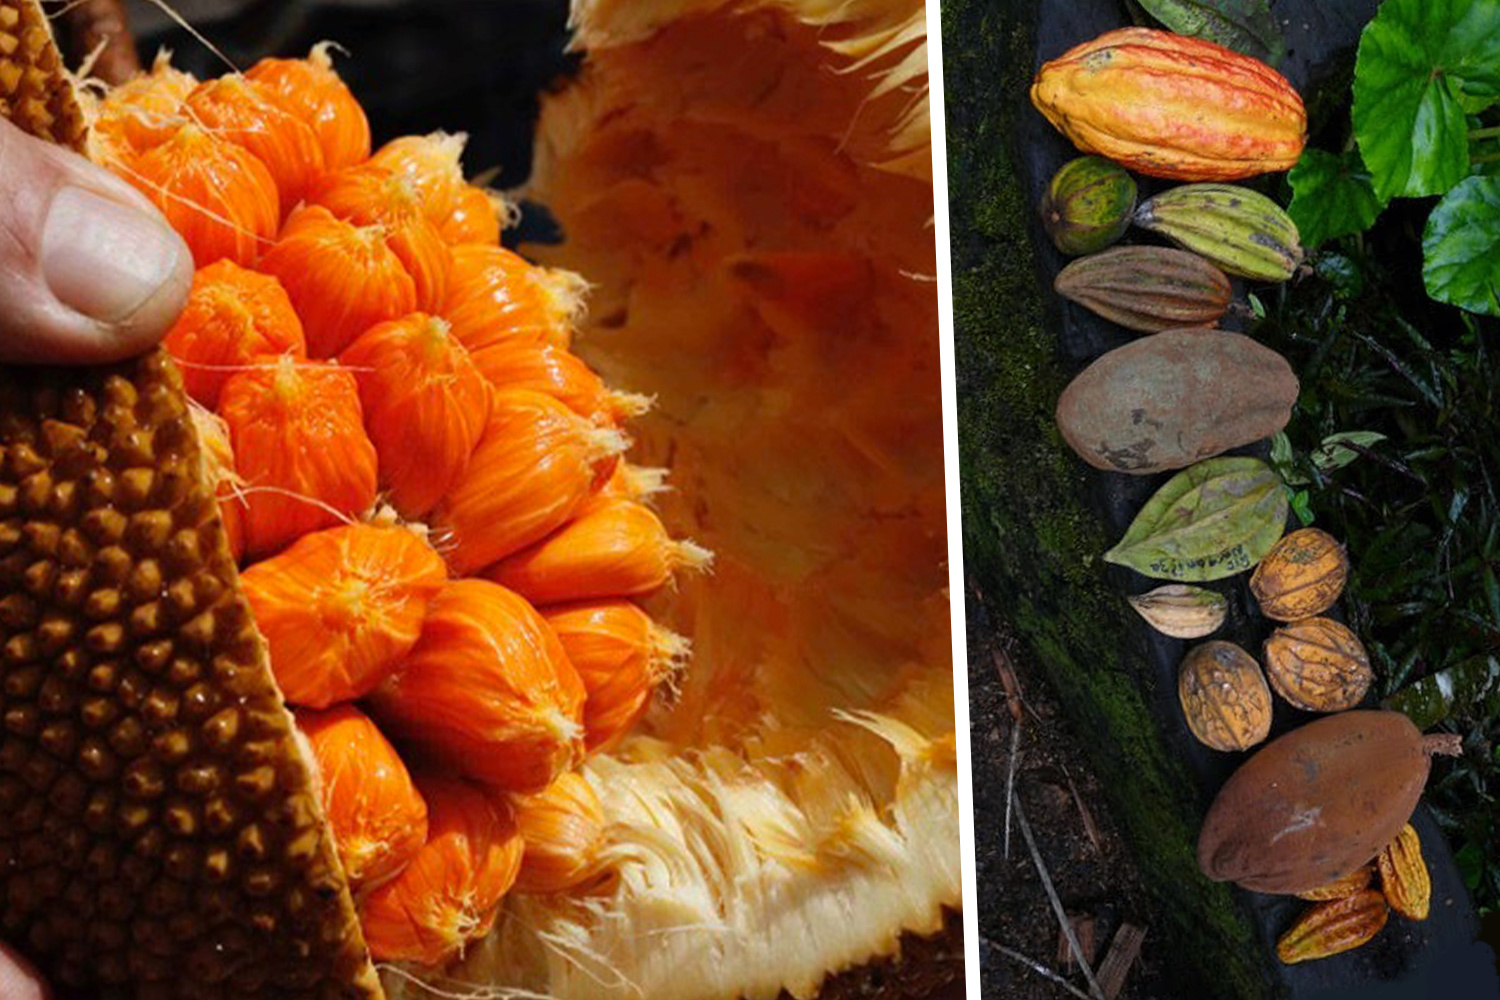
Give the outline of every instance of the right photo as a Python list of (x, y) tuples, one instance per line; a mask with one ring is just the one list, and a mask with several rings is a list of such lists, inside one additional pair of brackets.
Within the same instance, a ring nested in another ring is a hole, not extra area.
[(1016, 1000), (1312, 1000), (1500, 997), (1500, 188), (1500, 0), (941, 0), (980, 963), (983, 996)]

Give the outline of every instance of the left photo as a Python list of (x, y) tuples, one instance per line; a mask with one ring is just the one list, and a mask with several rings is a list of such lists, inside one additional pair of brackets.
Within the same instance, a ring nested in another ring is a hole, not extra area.
[(926, 8), (920, 0), (675, 1), (0, 0), (0, 746), (0, 998), (552, 998), (953, 1000), (964, 995), (959, 741), (956, 733)]

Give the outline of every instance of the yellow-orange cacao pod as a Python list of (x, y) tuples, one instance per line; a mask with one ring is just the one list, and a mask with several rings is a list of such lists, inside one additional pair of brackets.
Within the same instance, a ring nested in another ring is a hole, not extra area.
[(1291, 168), (1300, 156), (1306, 139), (1306, 112), (1300, 96), (1285, 78), (1262, 62), (1207, 41), (1158, 30), (1132, 27), (1110, 31), (1041, 66), (1031, 89), (1032, 104), (1083, 152), (1100, 154), (1142, 174), (1171, 179), (1197, 181), (1238, 179)]

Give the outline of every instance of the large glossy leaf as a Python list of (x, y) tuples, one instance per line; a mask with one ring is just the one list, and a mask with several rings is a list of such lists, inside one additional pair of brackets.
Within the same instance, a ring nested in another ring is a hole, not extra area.
[(1267, 0), (1137, 0), (1138, 4), (1156, 20), (1176, 33), (1208, 40), (1274, 65), (1281, 59), (1285, 51), (1285, 44)]
[(1470, 168), (1466, 114), (1492, 103), (1500, 94), (1500, 0), (1386, 0), (1362, 34), (1355, 69), (1353, 120), (1361, 154), (1370, 171), (1376, 195), (1383, 201), (1395, 196), (1419, 196), (1444, 193), (1467, 176)]
[(1148, 577), (1197, 583), (1220, 579), (1248, 570), (1261, 560), (1283, 534), (1288, 510), (1288, 497), (1281, 479), (1269, 465), (1253, 457), (1210, 458), (1179, 473), (1166, 482), (1141, 510), (1120, 542), (1103, 556), (1106, 561), (1130, 567)]
[(1406, 713), (1420, 729), (1426, 729), (1453, 716), (1474, 710), (1488, 699), (1500, 699), (1500, 661), (1494, 656), (1478, 656), (1423, 678), (1397, 692), (1385, 701), (1385, 706)]
[(1364, 231), (1374, 223), (1384, 205), (1372, 186), (1370, 175), (1356, 150), (1342, 156), (1308, 147), (1287, 176), (1294, 195), (1287, 211), (1297, 226), (1304, 248), (1311, 250), (1327, 240)]
[(1464, 180), (1441, 200), (1430, 215), (1423, 236), (1424, 265), (1423, 278), (1431, 298), (1481, 314), (1500, 315), (1500, 177), (1475, 176)]

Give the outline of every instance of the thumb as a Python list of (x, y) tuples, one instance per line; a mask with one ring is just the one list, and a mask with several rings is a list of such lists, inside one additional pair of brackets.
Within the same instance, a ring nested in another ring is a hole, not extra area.
[(103, 363), (142, 352), (162, 336), (181, 310), (191, 284), (193, 267), (190, 251), (150, 202), (130, 185), (74, 153), (30, 137), (8, 122), (0, 119), (0, 361), (78, 363)]
[(45, 1000), (50, 994), (32, 968), (2, 945), (0, 946), (0, 1000)]

